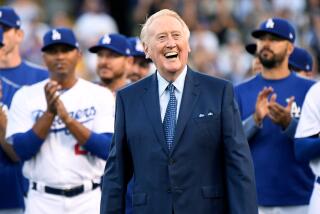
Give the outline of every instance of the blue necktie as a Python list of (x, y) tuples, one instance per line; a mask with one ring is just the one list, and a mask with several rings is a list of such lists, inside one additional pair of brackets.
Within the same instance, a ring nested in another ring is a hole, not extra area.
[(173, 84), (171, 82), (166, 89), (167, 90), (169, 91), (169, 96), (170, 96), (166, 111), (163, 123), (165, 135), (165, 139), (169, 150), (170, 151), (173, 145), (175, 132), (176, 120), (177, 104), (177, 100), (175, 96), (175, 88)]

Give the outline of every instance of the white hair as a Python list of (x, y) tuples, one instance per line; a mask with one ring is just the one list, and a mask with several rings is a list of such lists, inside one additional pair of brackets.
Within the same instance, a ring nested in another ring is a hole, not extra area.
[(181, 17), (174, 11), (172, 10), (167, 9), (163, 9), (150, 16), (142, 26), (142, 29), (140, 34), (140, 38), (142, 42), (142, 43), (146, 43), (148, 39), (148, 34), (147, 32), (149, 27), (154, 20), (160, 17), (165, 16), (170, 16), (176, 18), (181, 24), (183, 28), (183, 30), (186, 34), (187, 35), (187, 39), (189, 39), (190, 35), (190, 31), (188, 27)]

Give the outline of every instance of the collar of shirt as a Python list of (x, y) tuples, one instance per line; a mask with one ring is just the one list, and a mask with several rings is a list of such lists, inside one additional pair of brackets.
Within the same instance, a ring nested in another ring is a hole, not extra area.
[[(182, 94), (184, 86), (184, 84), (187, 72), (187, 65), (177, 78), (173, 83), (174, 87), (175, 85), (176, 91), (180, 94)], [(158, 85), (159, 95), (161, 97), (165, 91), (169, 83), (168, 81), (161, 76), (159, 72), (157, 72)]]

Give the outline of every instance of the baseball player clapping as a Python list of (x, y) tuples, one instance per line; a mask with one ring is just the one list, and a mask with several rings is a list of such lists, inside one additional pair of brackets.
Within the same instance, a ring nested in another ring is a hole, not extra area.
[(114, 115), (114, 98), (110, 91), (97, 85), (76, 77), (75, 68), (81, 54), (75, 37), (72, 31), (66, 28), (57, 28), (46, 33), (44, 37), (44, 45), (42, 49), (44, 61), (50, 72), (50, 78), (34, 85), (23, 88), (17, 92), (13, 99), (9, 113), (7, 134), (7, 138), (19, 159), (26, 161), (23, 167), (23, 173), (30, 181), (30, 189), (27, 200), (25, 213), (39, 214), (56, 213), (98, 213), (101, 194), (99, 186), (105, 163), (113, 131)]

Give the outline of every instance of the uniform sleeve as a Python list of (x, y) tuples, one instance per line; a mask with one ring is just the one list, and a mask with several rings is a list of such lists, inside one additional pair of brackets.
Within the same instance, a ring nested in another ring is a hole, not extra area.
[[(225, 88), (223, 97), (222, 114), (224, 153), (226, 170), (228, 201), (230, 214), (246, 213), (247, 214), (258, 214), (255, 182), (253, 165), (248, 143), (244, 133), (237, 104), (234, 97), (233, 89), (230, 83), (228, 83)], [(242, 201), (238, 199), (242, 197)]]
[(32, 117), (32, 113), (30, 112), (28, 102), (28, 98), (30, 95), (28, 92), (28, 87), (24, 87), (19, 90), (16, 93), (13, 98), (10, 109), (9, 108), (8, 123), (6, 134), (6, 138), (7, 138), (17, 133), (22, 133), (26, 132), (32, 128), (34, 122)]
[(320, 98), (319, 94), (320, 88), (320, 84), (318, 83), (311, 87), (311, 88), (307, 94), (305, 99), (303, 105), (299, 122), (296, 130), (295, 137), (296, 138), (302, 138), (312, 136), (318, 134), (320, 131)]
[(298, 124), (295, 136), (295, 155), (298, 160), (303, 161), (310, 161), (320, 157), (320, 139), (318, 135), (320, 131), (320, 98), (318, 94), (320, 90), (319, 83), (317, 83), (310, 89), (306, 96), (302, 109), (301, 115)]
[(97, 95), (98, 97), (96, 98), (98, 101), (96, 108), (97, 110), (97, 114), (95, 118), (94, 125), (92, 131), (96, 133), (113, 133), (114, 131), (114, 120), (115, 104), (115, 100), (113, 95), (110, 90), (105, 89), (101, 89)]

